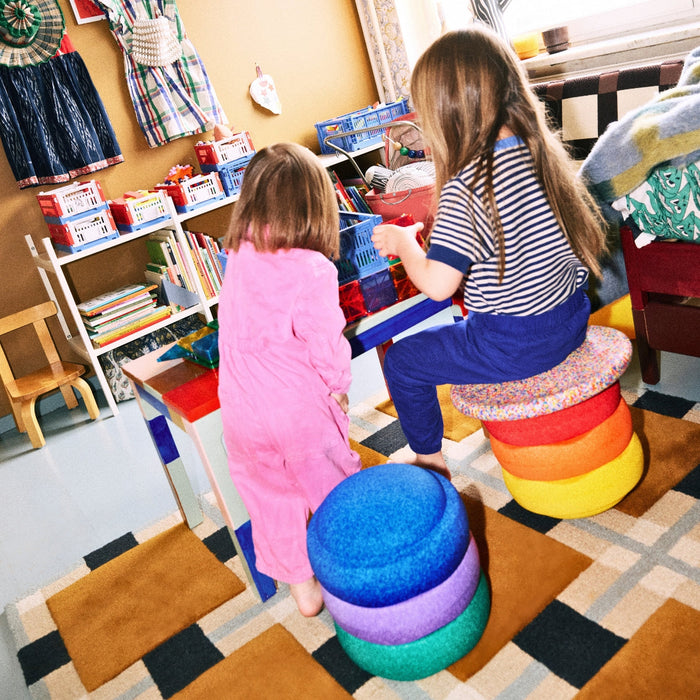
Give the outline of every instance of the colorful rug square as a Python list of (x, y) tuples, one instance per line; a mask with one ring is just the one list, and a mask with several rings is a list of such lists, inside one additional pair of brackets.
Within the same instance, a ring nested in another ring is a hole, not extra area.
[[(275, 624), (234, 652), (220, 663), (204, 673), (184, 690), (172, 697), (176, 700), (211, 700), (215, 698), (227, 698), (231, 700), (249, 700), (271, 698), (317, 698), (325, 700), (347, 700), (352, 697), (304, 648), (289, 631), (279, 624)], [(261, 668), (269, 668), (269, 673), (261, 673)]]
[(243, 591), (245, 587), (239, 577), (217, 559), (194, 533), (183, 524), (172, 528), (109, 561), (47, 600), (47, 606), (56, 624), (66, 648), (86, 689), (92, 692), (162, 643), (189, 626), (207, 613)]
[[(595, 700), (606, 697), (622, 700), (636, 700), (640, 698), (672, 698), (676, 700), (696, 698), (700, 697), (700, 637), (700, 612), (674, 599), (669, 599), (656, 611), (648, 619), (619, 652), (585, 685), (577, 696), (577, 700)], [(696, 673), (688, 673), (688, 669), (694, 669)]]

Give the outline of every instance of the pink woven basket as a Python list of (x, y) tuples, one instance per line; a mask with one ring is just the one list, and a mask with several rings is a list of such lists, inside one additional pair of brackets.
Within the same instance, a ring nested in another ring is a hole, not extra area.
[(433, 220), (435, 203), (434, 199), (435, 191), (435, 185), (427, 185), (421, 187), (390, 193), (378, 193), (373, 189), (366, 194), (365, 198), (373, 213), (381, 216), (384, 222), (404, 215), (409, 214), (413, 216), (414, 221), (424, 223), (427, 229)]

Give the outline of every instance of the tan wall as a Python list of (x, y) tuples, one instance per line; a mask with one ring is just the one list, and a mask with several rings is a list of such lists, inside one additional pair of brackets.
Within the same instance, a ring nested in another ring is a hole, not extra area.
[[(285, 0), (261, 0), (251, 3), (216, 0), (179, 0), (178, 7), (188, 34), (201, 56), (232, 128), (250, 131), (256, 148), (281, 140), (297, 141), (319, 152), (314, 123), (366, 106), (378, 99), (353, 0), (311, 0), (291, 4)], [(95, 173), (107, 197), (117, 198), (128, 190), (148, 188), (163, 180), (173, 164), (197, 163), (192, 146), (197, 140), (211, 138), (211, 132), (181, 139), (154, 149), (149, 148), (135, 118), (124, 76), (122, 56), (106, 21), (77, 25), (68, 0), (59, 0), (70, 38), (86, 64), (117, 135), (126, 162)], [(47, 187), (19, 190), (3, 152), (0, 156), (0, 272), (2, 279), (2, 316), (48, 299), (23, 237), (30, 233), (38, 247), (48, 232), (34, 195)], [(143, 246), (135, 241), (70, 266), (71, 281), (82, 299), (128, 282), (140, 281), (145, 260)], [(256, 105), (249, 96), (248, 88), (255, 75), (256, 63), (274, 78), (282, 105), (282, 115), (274, 115)], [(8, 353), (17, 361), (20, 372), (32, 369), (36, 356), (21, 335), (8, 343)], [(198, 228), (219, 237), (225, 230), (228, 208), (194, 219)], [(60, 345), (64, 359), (79, 360), (63, 341)], [(0, 392), (0, 417), (10, 413), (4, 393)], [(60, 329), (55, 325), (53, 334), (60, 337)]]

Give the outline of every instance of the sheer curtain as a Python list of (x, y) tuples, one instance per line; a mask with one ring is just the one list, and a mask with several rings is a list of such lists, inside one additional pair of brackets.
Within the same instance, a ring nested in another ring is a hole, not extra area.
[(504, 38), (508, 39), (502, 13), (511, 0), (355, 0), (379, 95), (381, 101), (390, 102), (409, 96), (410, 73), (416, 58), (442, 31), (463, 26), (475, 20), (488, 24)]
[(380, 99), (384, 102), (392, 102), (409, 95), (410, 68), (397, 11), (393, 0), (355, 0), (363, 31)]

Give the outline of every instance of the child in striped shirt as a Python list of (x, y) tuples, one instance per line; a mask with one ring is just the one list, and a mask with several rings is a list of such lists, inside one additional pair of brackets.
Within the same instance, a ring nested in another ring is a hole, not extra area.
[(600, 276), (599, 259), (606, 249), (602, 218), (559, 139), (548, 129), (542, 105), (533, 93), (513, 49), (487, 28), (476, 26), (442, 35), (420, 58), (411, 77), (411, 91), (414, 105), (435, 165), (439, 200), (427, 254), (415, 241), (422, 224), (406, 227), (382, 224), (374, 229), (373, 242), (381, 254), (399, 256), (411, 281), (430, 298), (444, 301), (462, 288), (468, 316), (460, 322), (436, 326), (401, 339), (389, 348), (385, 358), (384, 374), (404, 432), (415, 455), (415, 463), (450, 476), (441, 448), (443, 424), (435, 386), (443, 384), (496, 383), (529, 377), (555, 367), (584, 341), (591, 306), (586, 291), (589, 273)]

